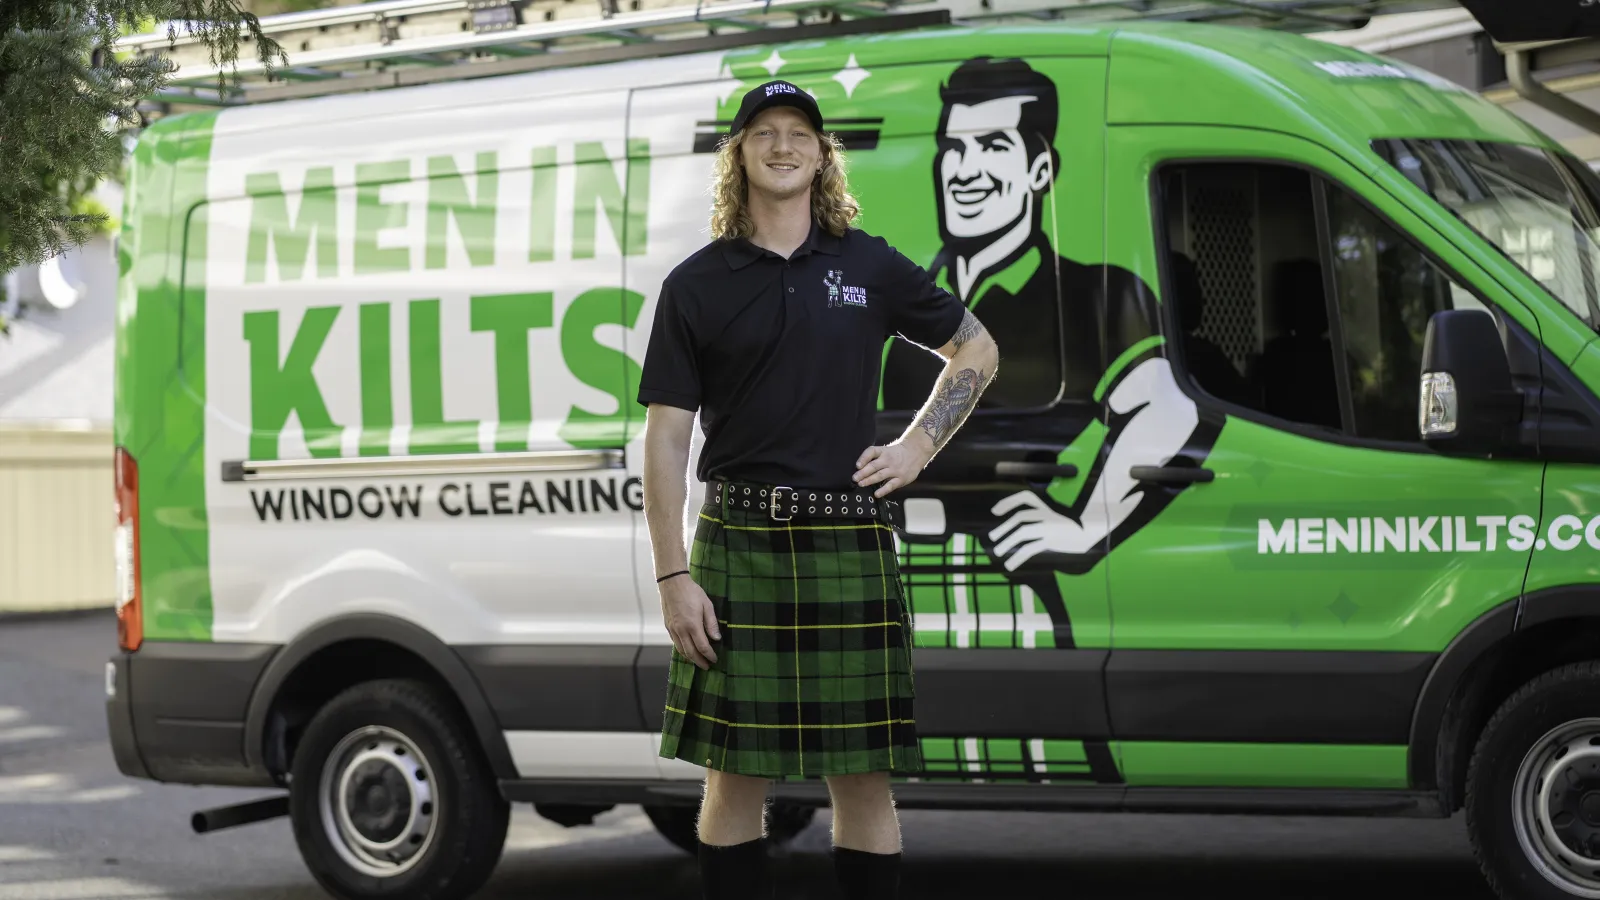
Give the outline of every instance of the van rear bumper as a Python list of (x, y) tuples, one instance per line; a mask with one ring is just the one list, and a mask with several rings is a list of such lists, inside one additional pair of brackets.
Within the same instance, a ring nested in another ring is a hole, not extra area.
[(111, 658), (107, 664), (106, 684), (107, 688), (106, 710), (110, 743), (118, 769), (126, 776), (147, 779), (151, 777), (139, 753), (134, 731), (129, 684), (129, 656), (125, 653)]
[(146, 641), (137, 652), (113, 655), (108, 663), (106, 713), (111, 746), (120, 771), (127, 776), (172, 783), (238, 786), (274, 786), (270, 773), (250, 767), (243, 749), (246, 713), (255, 684), (280, 645)]

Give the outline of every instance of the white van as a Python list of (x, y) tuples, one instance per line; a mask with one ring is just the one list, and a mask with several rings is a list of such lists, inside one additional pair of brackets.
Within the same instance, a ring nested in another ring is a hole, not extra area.
[[(1445, 816), (1465, 807), (1487, 879), (1510, 898), (1600, 897), (1600, 863), (1571, 823), (1595, 810), (1575, 767), (1600, 743), (1600, 509), (1592, 466), (1600, 462), (1600, 306), (1591, 284), (1600, 182), (1555, 143), (1478, 96), (1416, 69), (1292, 35), (1171, 24), (915, 29), (649, 58), (228, 109), (163, 119), (142, 136), (129, 172), (117, 333), (116, 413), (120, 647), (108, 666), (108, 721), (120, 770), (156, 781), (286, 788), (283, 798), (198, 815), (201, 831), (288, 813), (310, 871), (337, 897), (467, 897), (496, 866), (513, 801), (572, 825), (616, 804), (642, 804), (666, 836), (691, 851), (703, 769), (657, 755), (669, 655), (642, 511), (639, 370), (662, 277), (706, 242), (712, 154), (744, 89), (778, 76), (814, 93), (845, 144), (865, 226), (929, 269), (999, 334), (1004, 381), (902, 499), (898, 537), (913, 619), (924, 774), (895, 786), (902, 808), (1230, 811)], [(828, 799), (823, 784), (799, 778), (774, 785), (773, 834), (794, 835)], [(882, 434), (900, 434), (933, 373), (897, 365), (881, 399)]]

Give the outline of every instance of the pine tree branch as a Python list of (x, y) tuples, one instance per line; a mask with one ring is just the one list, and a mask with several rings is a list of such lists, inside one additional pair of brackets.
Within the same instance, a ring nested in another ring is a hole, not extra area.
[(100, 0), (96, 5), (113, 10), (115, 19), (122, 22), (152, 18), (166, 21), (169, 41), (186, 30), (207, 46), (211, 64), (219, 69), (217, 85), (220, 94), (237, 85), (236, 73), (231, 69), (238, 62), (241, 43), (247, 39), (256, 49), (256, 57), (270, 75), (280, 66), (288, 66), (288, 57), (281, 45), (261, 30), (259, 18), (234, 0)]
[(100, 180), (121, 170), (124, 137), (143, 122), (137, 104), (170, 83), (174, 65), (160, 57), (117, 57), (111, 50), (122, 35), (164, 25), (169, 41), (186, 31), (205, 44), (218, 71), (217, 87), (224, 96), (239, 83), (236, 68), (242, 43), (249, 41), (269, 75), (288, 62), (282, 47), (261, 31), (259, 19), (232, 0), (0, 0), (0, 272), (43, 260), (86, 242), (107, 225), (106, 214), (85, 212), (87, 196)]

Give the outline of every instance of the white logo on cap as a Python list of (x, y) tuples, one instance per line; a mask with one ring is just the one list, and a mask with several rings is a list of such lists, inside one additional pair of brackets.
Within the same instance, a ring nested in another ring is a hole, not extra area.
[(776, 93), (798, 93), (797, 89), (793, 86), (785, 83), (768, 84), (765, 89), (765, 96), (770, 97)]

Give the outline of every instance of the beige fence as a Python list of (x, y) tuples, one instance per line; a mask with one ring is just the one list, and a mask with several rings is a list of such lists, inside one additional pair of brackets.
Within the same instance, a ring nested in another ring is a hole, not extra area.
[(0, 612), (60, 610), (112, 606), (115, 593), (113, 444), (110, 429), (66, 424), (0, 424)]

